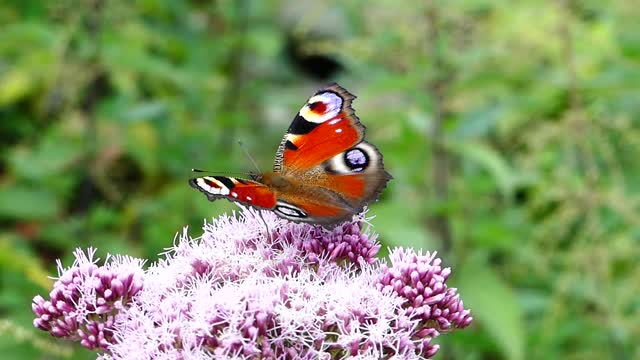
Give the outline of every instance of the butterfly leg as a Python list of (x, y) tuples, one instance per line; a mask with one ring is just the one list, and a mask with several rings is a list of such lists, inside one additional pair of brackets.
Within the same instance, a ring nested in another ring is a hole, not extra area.
[(265, 226), (267, 234), (267, 238), (270, 243), (273, 243), (273, 239), (268, 224), (264, 218), (262, 214), (262, 211), (258, 210), (258, 214), (262, 221)]

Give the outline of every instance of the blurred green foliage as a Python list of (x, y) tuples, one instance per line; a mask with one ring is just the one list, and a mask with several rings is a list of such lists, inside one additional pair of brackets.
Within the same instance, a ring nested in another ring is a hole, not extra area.
[(91, 358), (95, 355), (73, 344), (62, 343), (32, 328), (31, 297), (48, 292), (57, 257), (69, 266), (72, 248), (94, 246), (102, 253), (123, 253), (151, 259), (173, 243), (173, 235), (187, 225), (196, 237), (204, 219), (236, 208), (227, 202), (210, 203), (186, 184), (191, 167), (241, 173), (253, 170), (235, 141), (241, 139), (262, 167), (269, 170), (282, 133), (307, 97), (327, 82), (338, 81), (359, 97), (354, 106), (368, 129), (368, 138), (383, 150), (386, 166), (395, 177), (381, 199), (369, 212), (385, 246), (411, 246), (438, 251), (454, 270), (452, 280), (477, 319), (471, 329), (443, 337), (441, 359), (640, 359), (640, 302), (636, 293), (640, 277), (640, 167), (638, 161), (640, 137), (640, 6), (626, 0), (504, 1), (493, 0), (429, 1), (278, 1), (64, 0), (55, 2), (6, 0), (0, 7), (0, 349), (14, 359)]

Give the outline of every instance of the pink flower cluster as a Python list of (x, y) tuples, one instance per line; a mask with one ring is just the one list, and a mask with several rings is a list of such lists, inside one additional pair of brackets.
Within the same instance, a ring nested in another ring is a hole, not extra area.
[(76, 261), (69, 269), (59, 268), (60, 276), (47, 301), (39, 296), (34, 298), (35, 326), (57, 337), (78, 341), (85, 347), (102, 350), (101, 359), (251, 358), (276, 359), (330, 359), (357, 356), (363, 358), (431, 358), (439, 349), (432, 341), (442, 332), (468, 326), (472, 320), (455, 290), (445, 284), (450, 272), (433, 253), (424, 255), (410, 250), (396, 249), (392, 251), (390, 266), (374, 258), (380, 247), (361, 216), (330, 231), (317, 226), (290, 223), (264, 211), (261, 218), (255, 210), (244, 210), (239, 218), (224, 216), (205, 226), (202, 238), (192, 239), (184, 232), (173, 248), (163, 255), (161, 260), (144, 270), (143, 261), (124, 257), (109, 257), (103, 266), (97, 266), (91, 249), (88, 254), (75, 251)]
[(409, 318), (418, 322), (419, 326), (413, 334), (411, 340), (417, 343), (417, 352), (428, 358), (434, 356), (440, 346), (431, 344), (432, 339), (439, 336), (440, 332), (467, 327), (471, 322), (470, 310), (466, 310), (455, 288), (448, 288), (445, 283), (451, 273), (451, 268), (441, 268), (441, 259), (436, 257), (435, 253), (420, 254), (411, 249), (397, 248), (390, 253), (391, 267), (386, 264), (380, 266), (381, 274), (376, 287), (383, 292), (390, 292), (404, 299), (402, 306)]
[(80, 341), (82, 345), (90, 349), (100, 349), (105, 350), (113, 341), (113, 334), (112, 329), (115, 317), (131, 300), (142, 288), (142, 261), (127, 257), (118, 257), (112, 258), (108, 265), (98, 267), (94, 262), (95, 249), (88, 249), (88, 255), (79, 250), (74, 251), (76, 261), (70, 268), (64, 269), (59, 262), (58, 267), (60, 275), (49, 295), (49, 301), (38, 295), (33, 300), (32, 308), (36, 316), (34, 326), (42, 330), (48, 331), (54, 336)]

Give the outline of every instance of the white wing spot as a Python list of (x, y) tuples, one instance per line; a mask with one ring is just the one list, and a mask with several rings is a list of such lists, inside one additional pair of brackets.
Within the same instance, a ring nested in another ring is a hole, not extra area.
[(342, 118), (338, 118), (338, 119), (331, 120), (328, 124), (330, 125), (334, 125), (342, 120)]
[(198, 181), (198, 185), (202, 188), (206, 190), (208, 192), (213, 194), (217, 194), (216, 189), (208, 185), (204, 180), (200, 179)]
[(232, 196), (235, 198), (238, 198), (238, 194), (236, 192), (232, 192), (231, 195)]
[(246, 196), (246, 200), (250, 201), (253, 199), (249, 196)]
[(278, 206), (278, 210), (284, 214), (286, 215), (293, 216), (299, 216), (299, 213), (293, 209), (292, 209), (285, 207), (281, 207), (283, 206), (279, 207)]
[(278, 201), (275, 209), (276, 213), (285, 218), (292, 219), (296, 219), (307, 218), (307, 214), (300, 209), (294, 206), (284, 202)]
[(335, 130), (336, 133), (340, 133), (344, 130), (340, 128), (339, 128)]

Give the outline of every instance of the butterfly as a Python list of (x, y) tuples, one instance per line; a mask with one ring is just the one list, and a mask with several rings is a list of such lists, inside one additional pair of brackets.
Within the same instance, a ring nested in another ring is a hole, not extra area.
[(365, 128), (360, 122), (351, 105), (356, 97), (337, 84), (333, 84), (318, 91), (310, 97), (294, 118), (279, 146), (276, 153), (273, 171), (250, 175), (251, 179), (222, 176), (208, 176), (189, 179), (190, 185), (204, 193), (210, 201), (224, 199), (257, 208), (271, 210), (281, 217), (296, 222), (304, 222), (330, 226), (350, 219), (355, 214), (361, 212), (364, 206), (376, 199), (392, 177), (384, 168), (382, 155), (375, 146), (365, 141)]

